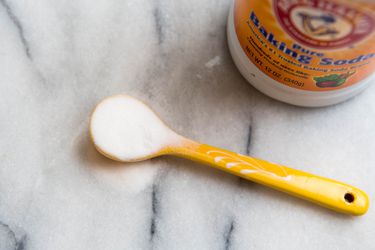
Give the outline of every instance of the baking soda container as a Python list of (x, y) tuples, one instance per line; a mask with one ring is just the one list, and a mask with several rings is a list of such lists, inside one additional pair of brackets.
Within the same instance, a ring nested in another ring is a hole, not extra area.
[(296, 105), (313, 107), (324, 106), (339, 103), (356, 95), (366, 88), (375, 78), (375, 5), (358, 1), (296, 0), (235, 0), (229, 14), (228, 23), (228, 41), (230, 50), (235, 63), (242, 74), (253, 86), (265, 94), (281, 101)]

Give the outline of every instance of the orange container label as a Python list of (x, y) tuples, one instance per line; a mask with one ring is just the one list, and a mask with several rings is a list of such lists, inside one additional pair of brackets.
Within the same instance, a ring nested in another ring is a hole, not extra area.
[(340, 89), (357, 83), (375, 72), (375, 5), (361, 3), (353, 1), (303, 0), (236, 0), (234, 7), (234, 24), (238, 39), (244, 51), (251, 62), (267, 75), (282, 84), (294, 88), (312, 91), (324, 91)]

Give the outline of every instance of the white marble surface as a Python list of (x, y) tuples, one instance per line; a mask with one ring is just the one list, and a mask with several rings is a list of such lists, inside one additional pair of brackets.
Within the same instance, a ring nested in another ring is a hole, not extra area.
[(0, 0), (0, 249), (36, 249), (209, 249), (375, 249), (375, 210), (373, 206), (364, 217), (348, 217), (212, 169), (182, 160), (166, 157), (138, 164), (119, 164), (106, 159), (95, 151), (88, 137), (88, 118), (95, 104), (102, 98), (115, 93), (127, 93), (140, 98), (154, 107), (170, 126), (182, 134), (207, 143), (278, 162), (307, 171), (348, 182), (367, 191), (373, 204), (375, 195), (375, 85), (351, 101), (328, 108), (316, 109), (297, 108), (274, 101), (253, 89), (241, 76), (233, 64), (227, 48), (225, 27), (230, 0), (191, 1), (157, 0), (78, 0), (72, 1), (50, 0)]

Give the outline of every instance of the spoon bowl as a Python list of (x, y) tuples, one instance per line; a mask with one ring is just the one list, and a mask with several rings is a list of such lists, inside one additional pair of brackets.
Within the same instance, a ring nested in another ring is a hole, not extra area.
[(91, 138), (97, 150), (105, 156), (117, 161), (126, 162), (133, 162), (145, 160), (165, 154), (171, 144), (176, 144), (184, 139), (173, 131), (144, 103), (136, 99), (126, 95), (117, 95), (105, 99), (97, 105), (91, 117), (90, 126), (90, 132)]

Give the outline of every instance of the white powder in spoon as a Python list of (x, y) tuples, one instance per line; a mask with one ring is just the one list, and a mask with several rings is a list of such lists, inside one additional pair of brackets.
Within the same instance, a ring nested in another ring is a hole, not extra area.
[(172, 131), (159, 119), (154, 112), (143, 103), (131, 97), (124, 95), (117, 95), (103, 100), (96, 108), (91, 118), (90, 130), (93, 141), (95, 145), (101, 152), (110, 157), (122, 161), (132, 161), (144, 159), (156, 153), (166, 146), (174, 142), (179, 137), (176, 133)]

